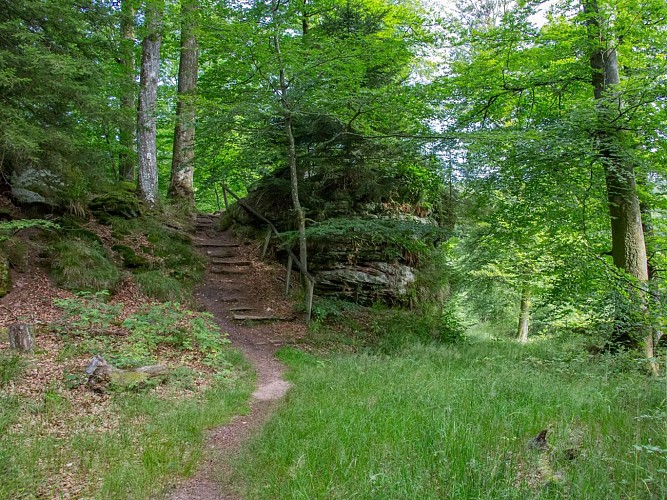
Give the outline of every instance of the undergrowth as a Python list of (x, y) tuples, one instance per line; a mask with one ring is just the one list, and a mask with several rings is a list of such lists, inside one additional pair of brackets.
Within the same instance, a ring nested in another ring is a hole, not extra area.
[[(306, 238), (312, 246), (322, 245), (327, 246), (332, 242), (349, 244), (350, 248), (355, 248), (362, 243), (382, 249), (382, 258), (388, 261), (397, 260), (406, 260), (414, 265), (418, 265), (429, 256), (437, 242), (445, 237), (445, 231), (437, 226), (409, 220), (351, 218), (344, 219), (339, 218), (327, 220), (310, 226), (306, 229)], [(298, 234), (295, 230), (285, 233), (289, 245), (295, 246), (298, 240)]]
[(224, 360), (229, 342), (226, 335), (220, 333), (210, 314), (191, 311), (175, 302), (156, 303), (142, 307), (134, 313), (127, 314), (123, 303), (112, 304), (107, 302), (108, 292), (95, 293), (81, 293), (75, 298), (54, 300), (54, 304), (61, 308), (65, 315), (51, 326), (55, 332), (75, 342), (77, 351), (89, 354), (100, 354), (119, 367), (137, 366), (156, 361), (162, 349), (168, 347), (184, 352), (196, 351), (202, 354), (204, 363), (217, 368), (224, 368), (228, 363)]
[(54, 255), (51, 267), (51, 274), (55, 282), (63, 288), (76, 291), (91, 291), (114, 290), (121, 277), (121, 272), (110, 260), (106, 251), (101, 245), (91, 242), (78, 239), (65, 239), (54, 244), (52, 250)]
[(203, 276), (204, 266), (203, 259), (194, 250), (191, 239), (185, 232), (168, 226), (169, 222), (158, 217), (139, 216), (126, 218), (119, 216), (106, 215), (101, 219), (111, 226), (111, 238), (102, 238), (86, 224), (87, 220), (71, 216), (63, 217), (60, 231), (51, 247), (51, 274), (58, 285), (69, 290), (95, 292), (102, 290), (114, 290), (123, 275), (134, 273), (137, 283), (144, 294), (160, 300), (177, 301), (190, 301), (193, 287)]
[(22, 373), (25, 367), (25, 362), (21, 356), (17, 354), (8, 354), (0, 352), (0, 388), (3, 388)]
[[(522, 346), (510, 341), (449, 344), (414, 344), (392, 355), (336, 354), (320, 358), (287, 348), (278, 354), (289, 366), (293, 387), (289, 401), (245, 450), (234, 468), (236, 480), (247, 498), (423, 498), (592, 498), (665, 498), (667, 494), (667, 415), (665, 380), (649, 379), (637, 369), (629, 369), (613, 357), (594, 358), (567, 343), (545, 342)], [(546, 446), (531, 446), (536, 435), (547, 429)]]
[(391, 354), (417, 342), (424, 343), (451, 343), (463, 340), (465, 326), (454, 301), (449, 301), (442, 306), (431, 304), (412, 309), (376, 305), (370, 308), (334, 299), (316, 298), (313, 307), (314, 320), (309, 329), (309, 341), (316, 347), (335, 350), (341, 348), (349, 351)]
[(162, 301), (181, 301), (187, 299), (187, 293), (180, 282), (176, 279), (169, 276), (158, 270), (146, 271), (135, 274), (135, 280), (144, 294)]
[[(139, 499), (161, 496), (175, 477), (193, 474), (202, 454), (206, 429), (223, 424), (231, 417), (248, 411), (247, 402), (254, 383), (249, 364), (240, 353), (230, 349), (228, 340), (207, 315), (193, 312), (175, 303), (151, 304), (130, 313), (125, 304), (108, 302), (108, 293), (82, 293), (75, 298), (54, 301), (64, 312), (63, 320), (51, 325), (51, 334), (59, 339), (56, 361), (65, 368), (62, 379), (53, 380), (39, 391), (40, 396), (24, 397), (19, 394), (0, 392), (0, 498), (57, 498), (65, 496), (80, 498), (116, 498)], [(95, 394), (86, 388), (82, 364), (92, 354), (102, 354), (114, 367), (127, 368), (156, 363), (166, 364), (171, 372), (163, 385), (148, 384), (141, 387), (110, 387), (106, 394)], [(37, 351), (32, 359), (0, 356), (0, 383), (30, 384), (24, 374), (43, 369), (39, 359), (47, 353)]]

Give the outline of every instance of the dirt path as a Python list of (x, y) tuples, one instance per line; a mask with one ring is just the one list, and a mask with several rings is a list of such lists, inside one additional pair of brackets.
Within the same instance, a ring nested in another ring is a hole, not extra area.
[[(241, 244), (229, 231), (219, 232), (214, 229), (216, 220), (213, 216), (201, 216), (197, 219), (195, 243), (207, 257), (207, 268), (204, 281), (196, 292), (197, 301), (212, 314), (222, 330), (228, 333), (233, 346), (243, 351), (257, 372), (257, 387), (252, 396), (250, 414), (237, 417), (227, 425), (211, 430), (207, 438), (204, 461), (196, 474), (170, 492), (167, 498), (174, 500), (194, 500), (233, 499), (239, 498), (227, 481), (230, 472), (228, 459), (269, 417), (277, 401), (284, 397), (291, 385), (283, 379), (284, 367), (274, 358), (275, 351), (282, 345), (293, 342), (306, 332), (302, 322), (297, 321), (291, 305), (282, 295), (284, 285), (280, 280), (280, 269), (258, 261), (256, 247)], [(253, 327), (233, 319), (235, 315), (283, 318), (288, 319), (265, 322), (254, 321)]]

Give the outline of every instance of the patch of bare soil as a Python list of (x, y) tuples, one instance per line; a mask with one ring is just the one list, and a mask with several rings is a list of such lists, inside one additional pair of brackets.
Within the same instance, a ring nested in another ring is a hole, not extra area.
[[(205, 461), (195, 475), (172, 490), (167, 497), (173, 500), (192, 500), (235, 499), (240, 497), (227, 480), (230, 471), (228, 458), (267, 420), (279, 400), (285, 396), (290, 386), (283, 378), (284, 368), (275, 358), (274, 353), (280, 346), (298, 342), (307, 332), (302, 318), (298, 318), (292, 303), (284, 297), (284, 268), (259, 261), (260, 250), (256, 245), (242, 244), (230, 231), (218, 232), (214, 230), (215, 219), (203, 216), (198, 219), (195, 243), (207, 257), (207, 268), (204, 281), (195, 294), (197, 301), (211, 313), (222, 330), (228, 334), (233, 346), (243, 351), (256, 370), (258, 379), (249, 414), (237, 417), (227, 425), (212, 430), (208, 435)], [(240, 322), (233, 319), (238, 314), (260, 317), (275, 317), (272, 322)]]

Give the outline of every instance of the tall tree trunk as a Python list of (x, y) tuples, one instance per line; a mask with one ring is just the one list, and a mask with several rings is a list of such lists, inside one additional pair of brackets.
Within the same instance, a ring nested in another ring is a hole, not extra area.
[(135, 63), (134, 46), (135, 42), (134, 29), (134, 19), (135, 13), (134, 0), (122, 0), (121, 7), (121, 63), (123, 71), (123, 77), (121, 101), (121, 121), (119, 129), (119, 140), (121, 148), (119, 155), (119, 176), (121, 180), (134, 181), (135, 177), (136, 152), (134, 147), (136, 118), (135, 75)]
[(527, 343), (528, 341), (529, 325), (530, 321), (531, 299), (531, 295), (529, 289), (524, 286), (521, 291), (520, 311), (518, 329), (518, 340), (522, 343)]
[(659, 272), (652, 263), (650, 255), (651, 242), (655, 237), (651, 210), (647, 203), (640, 202), (640, 207), (642, 218), (643, 229), (646, 241), (647, 261), (648, 278), (649, 282), (648, 287), (648, 306), (650, 322), (650, 327), (653, 340), (653, 347), (654, 353), (664, 332), (657, 324), (654, 310), (659, 312), (661, 303), (660, 287), (659, 285), (661, 277)]
[(182, 24), (181, 33), (181, 48), (178, 81), (178, 97), (173, 148), (173, 154), (169, 192), (169, 197), (187, 200), (194, 203), (193, 179), (194, 169), (194, 149), (196, 110), (195, 101), (198, 67), (198, 46), (196, 34), (196, 19), (198, 8), (198, 0), (181, 0), (181, 7)]
[(139, 100), (137, 130), (138, 168), (138, 183), (137, 188), (138, 196), (152, 206), (156, 205), (158, 198), (158, 176), (156, 134), (157, 115), (157, 93), (159, 76), (160, 56), (160, 50), (162, 38), (162, 21), (164, 9), (164, 0), (153, 0), (147, 2), (145, 14), (146, 32), (142, 45), (142, 53)]
[(647, 259), (640, 207), (637, 191), (634, 166), (623, 149), (623, 132), (613, 127), (613, 120), (622, 108), (622, 100), (616, 89), (620, 81), (616, 49), (610, 41), (605, 39), (604, 31), (601, 26), (599, 9), (597, 0), (581, 0), (586, 15), (589, 32), (589, 38), (594, 48), (590, 58), (594, 94), (597, 101), (598, 122), (597, 129), (598, 151), (604, 168), (611, 225), (612, 245), (612, 254), (614, 265), (630, 274), (637, 281), (629, 286), (630, 306), (644, 318), (635, 326), (619, 324), (615, 341), (626, 343), (629, 347), (643, 347), (645, 355), (651, 362), (652, 372), (657, 369), (654, 361), (653, 337), (646, 320), (646, 297), (645, 288), (648, 281)]
[(309, 31), (309, 22), (310, 14), (308, 11), (308, 0), (303, 0), (303, 7), (301, 19), (302, 21), (302, 34), (304, 38), (305, 38)]

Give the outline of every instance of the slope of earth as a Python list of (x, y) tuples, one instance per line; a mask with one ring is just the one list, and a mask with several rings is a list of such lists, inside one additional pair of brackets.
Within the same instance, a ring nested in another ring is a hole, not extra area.
[(198, 499), (231, 499), (239, 497), (225, 480), (229, 475), (228, 459), (248, 437), (266, 421), (279, 400), (283, 398), (290, 385), (283, 378), (284, 367), (273, 356), (280, 346), (296, 342), (306, 334), (306, 328), (293, 309), (293, 305), (284, 298), (284, 282), (281, 275), (284, 271), (280, 266), (267, 264), (258, 259), (259, 250), (256, 246), (241, 243), (229, 230), (222, 232), (216, 230), (217, 217), (202, 215), (196, 221), (195, 244), (208, 259), (204, 281), (196, 291), (197, 302), (213, 315), (220, 328), (228, 334), (233, 346), (241, 350), (251, 362), (257, 373), (257, 388), (253, 394), (249, 414), (235, 418), (230, 424), (212, 430), (208, 436), (205, 460), (195, 475), (165, 494), (172, 500)]

